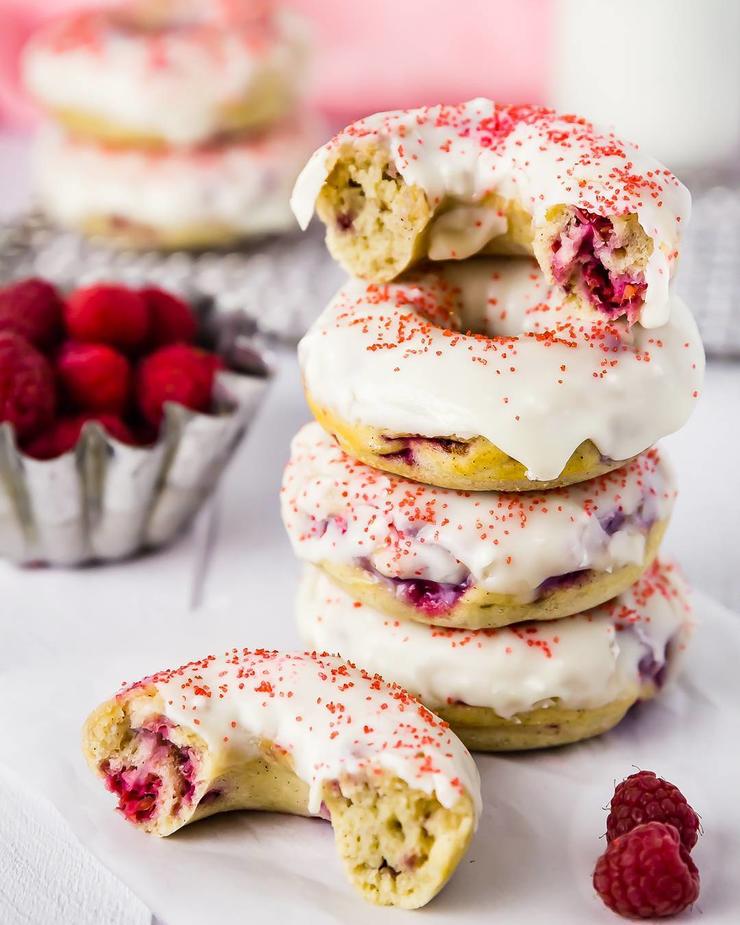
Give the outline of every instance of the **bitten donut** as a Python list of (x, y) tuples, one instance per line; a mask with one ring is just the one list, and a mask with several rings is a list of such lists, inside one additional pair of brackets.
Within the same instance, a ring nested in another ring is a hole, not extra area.
[(704, 355), (696, 324), (684, 303), (673, 295), (669, 321), (656, 331), (572, 309), (555, 287), (547, 284), (532, 260), (481, 258), (413, 274), (401, 281), (380, 285), (351, 280), (340, 291), (300, 343), (299, 356), (307, 398), (314, 415), (350, 454), (377, 468), (439, 486), (467, 490), (525, 490), (549, 488), (589, 479), (616, 467), (684, 424), (695, 404), (703, 378)]
[(293, 107), (303, 75), (306, 45), (302, 26), (282, 12), (271, 14), (266, 4), (235, 0), (210, 0), (207, 4), (186, 0), (151, 0), (105, 10), (86, 11), (53, 23), (34, 36), (23, 53), (24, 82), (32, 95), (53, 118), (76, 134), (113, 144), (142, 146), (197, 145), (216, 136), (230, 135), (263, 127), (281, 119)]
[(307, 569), (297, 599), (298, 624), (305, 643), (355, 659), (369, 671), (380, 671), (419, 696), (428, 707), (449, 721), (453, 729), (471, 749), (502, 751), (560, 745), (595, 736), (615, 726), (635, 702), (655, 697), (676, 667), (676, 660), (685, 647), (692, 625), (686, 588), (674, 564), (656, 562), (635, 584), (615, 599), (592, 610), (552, 623), (533, 622), (514, 627), (474, 631), (435, 627), (393, 619), (349, 597), (316, 568)]
[(105, 237), (132, 248), (191, 249), (226, 245), (256, 235), (291, 230), (293, 222), (288, 203), (289, 191), (305, 151), (311, 146), (315, 133), (313, 124), (300, 120), (263, 136), (197, 148), (154, 151), (111, 148), (84, 142), (51, 129), (39, 136), (34, 161), (36, 194), (40, 205), (55, 223), (87, 234)]
[(463, 259), (477, 253), (534, 254), (547, 278), (609, 319), (624, 316), (649, 328), (665, 324), (669, 313), (669, 284), (678, 254), (680, 234), (690, 213), (690, 194), (669, 170), (633, 146), (577, 117), (534, 106), (501, 105), (483, 98), (466, 103), (376, 114), (350, 125), (314, 154), (296, 184), (293, 201), (297, 219), (305, 228), (315, 208), (326, 225), (329, 250), (352, 274), (376, 282), (389, 281), (420, 259)]
[(626, 590), (653, 561), (669, 517), (675, 496), (673, 473), (654, 448), (621, 469), (577, 486), (540, 493), (467, 493), (436, 488), (385, 474), (349, 458), (316, 423), (305, 426), (293, 440), (291, 457), (284, 475), (281, 499), (283, 520), (296, 556), (320, 567), (353, 596), (385, 613), (421, 622), (467, 628), (495, 627), (532, 619), (555, 619), (588, 609)]
[(349, 879), (365, 898), (379, 904), (414, 908), (424, 905), (443, 887), (467, 849), (480, 813), (480, 785), (473, 759), (448, 726), (398, 687), (332, 656), (238, 649), (159, 673), (126, 688), (91, 714), (84, 729), (84, 749), (90, 766), (118, 798), (118, 808), (125, 818), (147, 832), (165, 836), (194, 821), (230, 809), (261, 809), (322, 817), (332, 822), (337, 846)]

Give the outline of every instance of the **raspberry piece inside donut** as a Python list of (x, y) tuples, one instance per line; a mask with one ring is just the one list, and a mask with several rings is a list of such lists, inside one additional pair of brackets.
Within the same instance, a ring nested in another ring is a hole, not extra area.
[(469, 574), (462, 581), (455, 583), (416, 578), (404, 578), (385, 575), (373, 566), (369, 559), (362, 559), (357, 563), (360, 567), (373, 574), (373, 576), (388, 587), (398, 599), (431, 617), (442, 617), (449, 613), (470, 586), (471, 578)]
[(118, 809), (130, 822), (143, 823), (154, 819), (160, 812), (177, 813), (182, 806), (191, 803), (195, 792), (196, 758), (192, 748), (177, 745), (169, 739), (169, 724), (163, 720), (134, 731), (129, 742), (115, 757), (105, 760), (100, 766), (105, 778), (106, 788), (119, 797)]
[(469, 579), (459, 584), (451, 584), (419, 579), (392, 579), (395, 589), (396, 595), (406, 603), (415, 607), (430, 616), (440, 616), (449, 612), (465, 592), (469, 585)]
[(569, 291), (574, 291), (611, 319), (625, 315), (630, 325), (637, 321), (647, 288), (643, 273), (635, 270), (634, 250), (639, 250), (639, 237), (645, 235), (633, 216), (612, 220), (575, 208), (552, 245), (553, 258), (551, 266), (555, 280)]

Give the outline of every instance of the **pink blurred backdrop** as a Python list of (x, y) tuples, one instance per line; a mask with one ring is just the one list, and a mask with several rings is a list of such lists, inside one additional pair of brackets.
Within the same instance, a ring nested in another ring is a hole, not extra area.
[[(317, 46), (312, 98), (333, 121), (347, 120), (374, 110), (442, 101), (450, 102), (481, 94), (513, 101), (543, 101), (548, 70), (553, 0), (370, 0), (367, 4), (348, 0), (290, 0), (284, 4), (300, 11), (312, 26)], [(0, 121), (4, 124), (28, 124), (33, 114), (18, 85), (17, 66), (19, 50), (36, 24), (68, 11), (89, 6), (111, 5), (115, 0), (99, 0), (93, 3), (76, 0), (0, 0)]]

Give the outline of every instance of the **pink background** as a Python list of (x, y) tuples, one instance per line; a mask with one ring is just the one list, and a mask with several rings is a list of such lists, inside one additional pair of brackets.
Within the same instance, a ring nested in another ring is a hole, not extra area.
[[(299, 10), (312, 25), (317, 46), (313, 99), (335, 121), (347, 120), (374, 110), (442, 101), (455, 102), (479, 94), (512, 101), (541, 102), (545, 96), (552, 0), (308, 0), (290, 0), (287, 4)], [(27, 124), (33, 115), (19, 88), (17, 76), (18, 52), (35, 25), (44, 20), (79, 7), (106, 5), (106, 0), (92, 4), (79, 0), (0, 0), (0, 123)]]

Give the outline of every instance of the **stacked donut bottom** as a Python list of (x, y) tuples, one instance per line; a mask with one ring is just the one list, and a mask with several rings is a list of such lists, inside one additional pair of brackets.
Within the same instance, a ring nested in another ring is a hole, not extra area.
[(483, 630), (447, 629), (395, 620), (347, 595), (318, 569), (309, 566), (302, 580), (297, 607), (300, 630), (306, 644), (338, 651), (345, 657), (359, 659), (371, 670), (381, 670), (414, 692), (443, 719), (472, 751), (512, 751), (563, 745), (600, 735), (617, 725), (636, 703), (654, 698), (674, 673), (690, 631), (690, 613), (681, 578), (672, 564), (656, 561), (632, 588), (606, 604), (558, 621), (533, 621), (499, 629)]
[(403, 686), (448, 723), (469, 749), (487, 751), (507, 751), (563, 745), (596, 736), (616, 726), (636, 703), (654, 698), (673, 675), (692, 627), (686, 589), (674, 564), (656, 558), (675, 495), (672, 472), (656, 449), (645, 452), (621, 469), (586, 482), (541, 492), (465, 492), (425, 485), (379, 471), (351, 458), (314, 422), (297, 434), (283, 484), (283, 519), (296, 553), (308, 563), (296, 603), (299, 628), (306, 647), (336, 653)]

